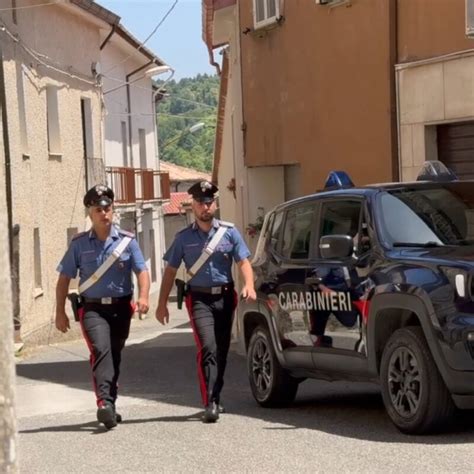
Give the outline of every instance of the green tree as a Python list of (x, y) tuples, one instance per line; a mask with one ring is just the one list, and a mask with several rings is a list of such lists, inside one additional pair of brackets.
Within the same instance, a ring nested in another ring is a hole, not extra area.
[[(178, 81), (173, 80), (166, 84), (166, 94), (164, 99), (157, 104), (157, 122), (160, 146), (182, 135), (179, 139), (160, 150), (162, 160), (202, 171), (211, 171), (212, 167), (219, 88), (219, 77), (215, 75), (199, 74), (193, 78), (184, 78)], [(199, 122), (204, 122), (206, 127), (193, 133), (186, 132), (190, 127)], [(158, 86), (164, 83), (158, 81)]]

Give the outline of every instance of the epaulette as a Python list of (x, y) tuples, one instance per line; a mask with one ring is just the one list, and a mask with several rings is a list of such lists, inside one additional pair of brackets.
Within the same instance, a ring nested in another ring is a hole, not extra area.
[(122, 235), (124, 235), (131, 238), (135, 238), (135, 234), (131, 232), (122, 229), (118, 229), (118, 233)]
[(232, 228), (235, 226), (233, 223), (221, 220), (219, 220), (219, 225), (222, 226)]
[(71, 241), (73, 241), (79, 238), (80, 237), (81, 237), (88, 234), (88, 231), (83, 231), (85, 232), (81, 232), (74, 235), (71, 239)]

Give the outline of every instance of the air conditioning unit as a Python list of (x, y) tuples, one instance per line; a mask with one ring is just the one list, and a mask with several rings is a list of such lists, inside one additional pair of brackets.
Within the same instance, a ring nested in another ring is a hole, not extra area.
[(465, 9), (466, 31), (466, 36), (470, 38), (474, 38), (474, 0), (465, 0)]
[(331, 0), (315, 0), (315, 2), (316, 4), (325, 5), (329, 3), (330, 3)]

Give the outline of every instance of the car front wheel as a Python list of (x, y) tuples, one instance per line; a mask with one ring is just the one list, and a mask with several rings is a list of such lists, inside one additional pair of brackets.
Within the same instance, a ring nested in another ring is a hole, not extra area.
[(254, 331), (251, 337), (247, 357), (248, 373), (251, 389), (254, 397), (261, 406), (268, 407), (284, 406), (292, 402), (296, 395), (299, 381), (290, 375), (280, 364), (276, 356), (272, 343), (271, 337), (267, 328), (259, 325)]
[(380, 375), (383, 400), (388, 414), (395, 425), (403, 432), (410, 434), (424, 434), (438, 430), (450, 419), (454, 411), (454, 404), (447, 388), (436, 366), (421, 327), (405, 327), (394, 332), (387, 343), (382, 355)]

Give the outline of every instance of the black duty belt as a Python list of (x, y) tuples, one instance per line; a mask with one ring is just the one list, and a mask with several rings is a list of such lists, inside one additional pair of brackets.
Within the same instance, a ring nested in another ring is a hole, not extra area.
[(107, 304), (105, 305), (111, 304), (115, 304), (124, 302), (131, 301), (132, 297), (132, 295), (125, 295), (127, 296), (117, 297), (111, 297), (95, 298), (81, 297), (83, 302), (86, 303), (90, 303)]
[(196, 286), (192, 285), (189, 286), (189, 291), (192, 293), (201, 293), (217, 295), (233, 290), (234, 286), (233, 282), (227, 284), (219, 286), (205, 287)]

